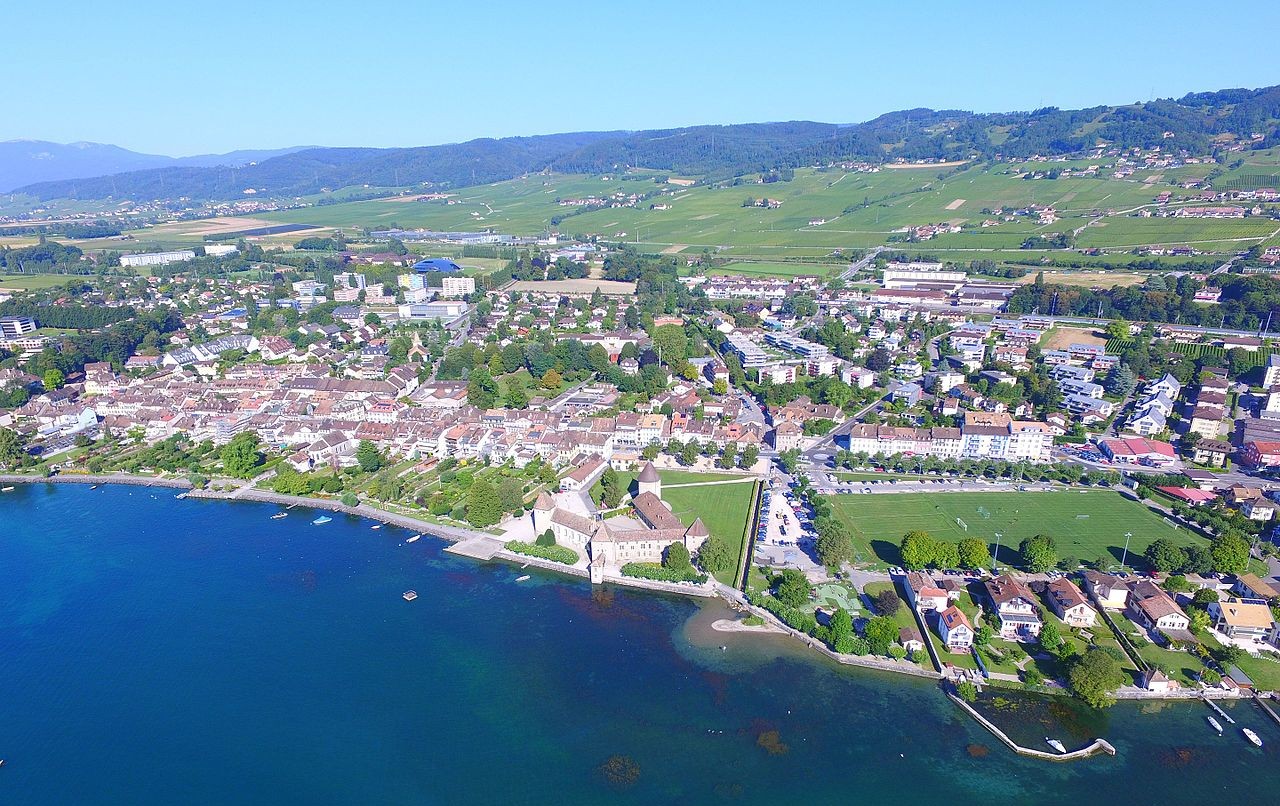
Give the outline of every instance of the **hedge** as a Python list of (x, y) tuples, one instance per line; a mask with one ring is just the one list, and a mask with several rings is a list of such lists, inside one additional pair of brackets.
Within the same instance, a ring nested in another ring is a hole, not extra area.
[(679, 571), (665, 567), (656, 563), (630, 562), (622, 567), (621, 572), (625, 576), (675, 583), (686, 582), (695, 582), (701, 585), (707, 581), (708, 576), (695, 570)]
[(512, 540), (505, 544), (506, 550), (519, 554), (535, 557), (569, 565), (575, 565), (579, 558), (578, 554), (573, 550), (566, 547), (556, 545), (550, 546), (543, 546)]

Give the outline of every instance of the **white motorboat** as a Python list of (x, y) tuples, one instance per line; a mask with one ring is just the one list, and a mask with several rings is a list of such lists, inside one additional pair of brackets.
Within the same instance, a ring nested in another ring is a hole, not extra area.
[(1257, 747), (1261, 748), (1263, 746), (1263, 742), (1256, 732), (1247, 728), (1243, 728), (1242, 732), (1249, 741)]
[(522, 575), (516, 578), (516, 582), (521, 582), (529, 580), (531, 578), (530, 575)]
[(1208, 716), (1207, 720), (1220, 736), (1223, 734), (1223, 726), (1218, 720), (1211, 716)]
[(406, 543), (411, 543), (415, 542), (423, 536), (420, 534), (415, 534), (406, 540)]
[(1066, 747), (1061, 741), (1051, 738), (1046, 738), (1046, 743), (1053, 749), (1059, 753), (1066, 753)]

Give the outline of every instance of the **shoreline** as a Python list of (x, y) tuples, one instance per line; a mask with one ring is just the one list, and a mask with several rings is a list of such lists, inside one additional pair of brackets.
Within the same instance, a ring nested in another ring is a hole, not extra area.
[[(124, 474), (73, 474), (44, 477), (16, 474), (0, 474), (0, 485), (19, 484), (116, 484), (182, 490), (181, 497), (215, 501), (246, 501), (305, 507), (363, 517), (441, 539), (452, 545), (481, 535), (500, 542), (500, 537), (466, 529), (437, 524), (363, 504), (352, 509), (335, 500), (290, 495), (244, 487), (229, 491), (194, 489), (186, 479), (149, 477)], [(932, 668), (927, 669), (904, 661), (868, 656), (841, 655), (813, 638), (786, 625), (769, 611), (751, 605), (740, 591), (718, 584), (710, 588), (689, 586), (612, 575), (605, 578), (607, 584), (691, 597), (695, 599), (721, 598), (736, 612), (756, 615), (764, 619), (764, 625), (752, 627), (733, 619), (721, 619), (711, 626), (717, 631), (789, 636), (838, 664), (944, 681), (945, 675)], [(1160, 693), (1124, 688), (1114, 693), (1118, 700), (1185, 701), (1204, 698), (1219, 699), (1242, 699), (1231, 692), (1182, 690)], [(502, 547), (487, 558), (518, 566), (530, 566), (580, 579), (590, 578), (586, 570), (511, 552)]]

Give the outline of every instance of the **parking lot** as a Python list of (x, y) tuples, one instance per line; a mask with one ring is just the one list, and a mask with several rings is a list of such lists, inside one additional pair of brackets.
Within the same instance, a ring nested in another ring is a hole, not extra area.
[(755, 550), (756, 563), (776, 567), (793, 567), (806, 572), (822, 570), (820, 565), (812, 558), (814, 535), (812, 529), (811, 514), (794, 500), (785, 486), (776, 485), (764, 492), (768, 499), (763, 518), (756, 536), (757, 542)]

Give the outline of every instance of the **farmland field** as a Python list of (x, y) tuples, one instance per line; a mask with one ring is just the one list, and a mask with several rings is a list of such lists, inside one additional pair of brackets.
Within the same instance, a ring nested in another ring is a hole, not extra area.
[[(862, 560), (898, 564), (898, 545), (905, 532), (924, 529), (939, 538), (956, 541), (965, 536), (983, 537), (994, 551), (996, 533), (1002, 534), (999, 560), (1004, 563), (1016, 561), (1016, 545), (1024, 538), (1043, 533), (1055, 538), (1059, 556), (1071, 556), (1090, 562), (1102, 556), (1118, 565), (1126, 531), (1132, 533), (1129, 555), (1139, 555), (1152, 541), (1163, 536), (1183, 545), (1204, 541), (1199, 535), (1170, 525), (1144, 506), (1109, 490), (1042, 492), (846, 495), (830, 497), (836, 515), (852, 536), (856, 553)], [(957, 522), (957, 518), (968, 526), (967, 533)]]
[(90, 279), (92, 275), (40, 274), (0, 274), (0, 289), (36, 290), (60, 286), (77, 279), (85, 280)]

